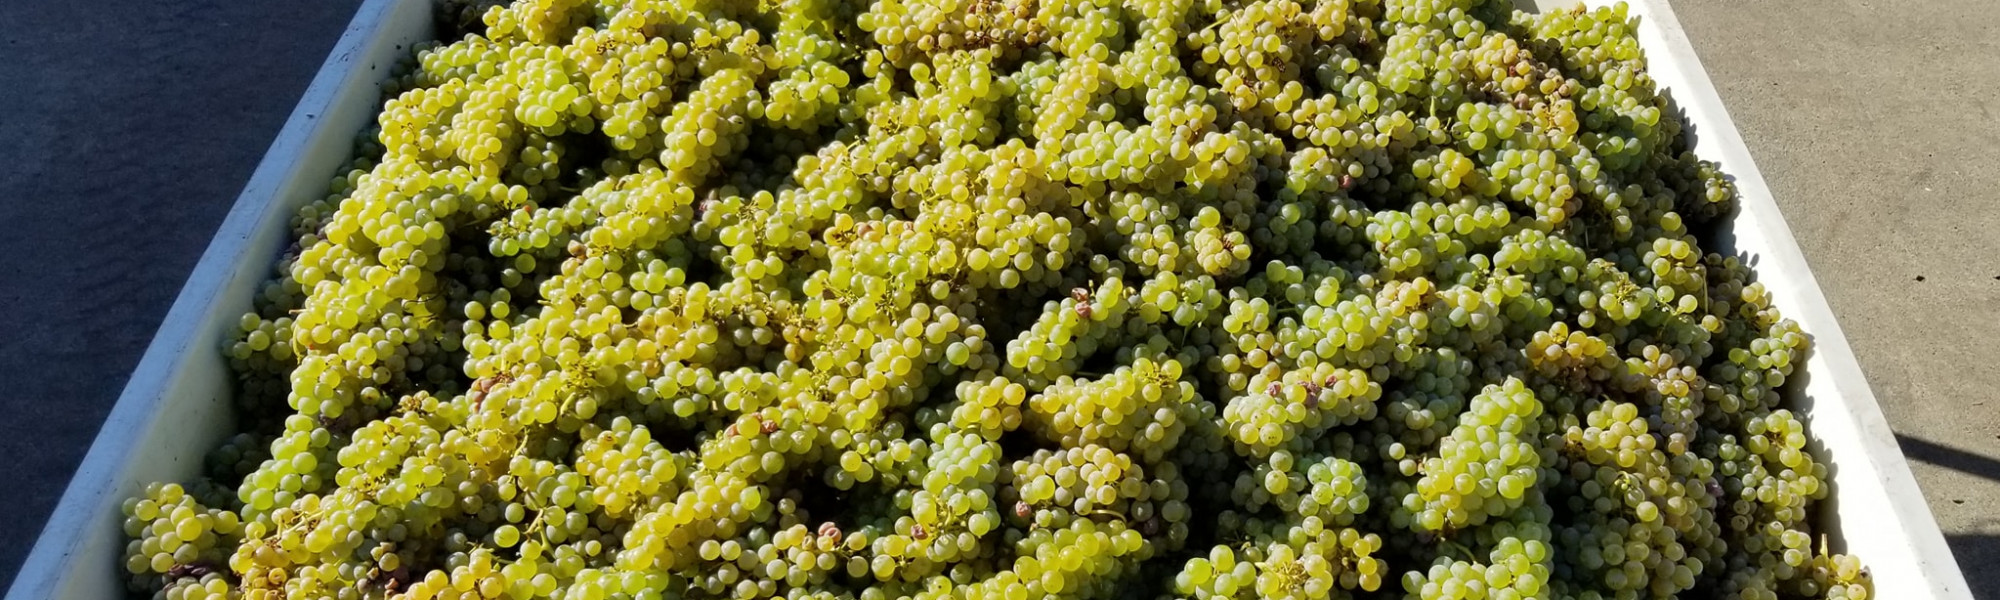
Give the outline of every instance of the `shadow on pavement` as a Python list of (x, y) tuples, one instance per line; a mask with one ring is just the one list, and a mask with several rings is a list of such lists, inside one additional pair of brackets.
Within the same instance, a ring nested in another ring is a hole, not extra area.
[(1896, 438), (1904, 454), (1911, 459), (1955, 470), (1989, 480), (2000, 481), (2000, 459), (1994, 458), (1947, 446), (1903, 434), (1896, 434)]
[[(2000, 569), (1984, 568), (2000, 560), (2000, 535), (1984, 534), (1946, 534), (1947, 542), (1967, 581), (1974, 598), (2000, 598)], [(1903, 452), (1909, 459), (1962, 472), (1966, 474), (1993, 481), (2000, 481), (2000, 459), (1990, 457), (1898, 433), (1896, 438)]]
[(2000, 535), (1967, 534), (1963, 535), (1946, 535), (1947, 542), (1967, 581), (1973, 598), (2000, 598), (2000, 569), (1985, 567), (2000, 559)]

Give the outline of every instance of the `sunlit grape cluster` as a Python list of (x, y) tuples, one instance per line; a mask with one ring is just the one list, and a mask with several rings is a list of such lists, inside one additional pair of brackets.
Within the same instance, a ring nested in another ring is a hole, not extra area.
[(242, 536), (242, 524), (236, 512), (205, 507), (177, 484), (150, 484), (141, 496), (127, 500), (123, 507), (125, 534), (132, 539), (128, 544), (125, 567), (130, 573), (145, 576), (160, 576), (180, 580), (200, 580), (180, 591), (184, 598), (226, 597), (230, 589), (226, 580), (207, 577), (223, 572), (227, 555)]
[(1179, 361), (1169, 358), (1157, 363), (1143, 356), (1096, 381), (1062, 378), (1028, 401), (1030, 429), (1043, 437), (1054, 440), (1066, 447), (1078, 447), (1086, 443), (1100, 443), (1116, 451), (1127, 452), (1147, 462), (1158, 462), (1177, 445), (1186, 428), (1184, 407), (1202, 401), (1193, 384), (1183, 379), (1183, 367)]
[(1528, 493), (1540, 482), (1542, 457), (1535, 443), (1543, 406), (1519, 379), (1508, 379), (1504, 384), (1490, 385), (1470, 401), (1457, 426), (1439, 442), (1437, 455), (1423, 461), (1418, 470), (1423, 474), (1401, 505), (1408, 515), (1398, 514), (1398, 520), (1406, 520), (1419, 531), (1448, 532), (1483, 523), (1489, 518), (1503, 516), (1519, 508)]
[(202, 481), (148, 486), (122, 507), (129, 589), (160, 598), (936, 600), (1075, 598), (1317, 599), (1868, 598), (1869, 573), (1854, 557), (1833, 553), (1814, 516), (1833, 484), (1786, 392), (1812, 345), (1745, 265), (1705, 237), (1733, 212), (1736, 189), (1722, 169), (1691, 154), (1671, 99), (1652, 79), (1624, 7), (1525, 14), (1498, 0), (514, 0), (444, 0), (437, 15), (449, 38), (423, 46), (393, 75), (350, 164), (298, 210), (270, 280), (224, 338), (243, 430), (205, 460)]

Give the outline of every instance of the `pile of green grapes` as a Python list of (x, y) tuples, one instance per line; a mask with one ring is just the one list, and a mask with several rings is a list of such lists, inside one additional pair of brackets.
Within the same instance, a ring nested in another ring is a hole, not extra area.
[(1524, 15), (1499, 0), (520, 0), (458, 3), (456, 41), (424, 47), (395, 79), (349, 170), (292, 221), (295, 241), (226, 349), (238, 374), (243, 432), (211, 455), (201, 481), (153, 485), (124, 505), (131, 590), (164, 598), (653, 599), (1414, 598), (1418, 599), (1867, 598), (1867, 574), (1853, 558), (1830, 553), (1811, 516), (1830, 483), (1779, 393), (1809, 344), (1740, 261), (1700, 248), (1737, 199), (1729, 178), (1690, 153), (1672, 104), (1649, 76), (1624, 7)]

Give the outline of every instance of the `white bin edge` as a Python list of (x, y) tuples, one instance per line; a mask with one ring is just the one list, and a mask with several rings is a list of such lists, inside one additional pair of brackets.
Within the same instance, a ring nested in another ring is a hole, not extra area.
[[(8, 593), (8, 600), (110, 598), (124, 595), (119, 504), (152, 480), (186, 480), (199, 472), (202, 455), (231, 431), (230, 376), (218, 349), (288, 240), (288, 221), (297, 207), (323, 193), (327, 181), (347, 159), (357, 132), (375, 116), (380, 81), (388, 69), (432, 33), (429, 0), (366, 0), (254, 173), (160, 327)], [(1861, 556), (1875, 578), (1875, 597), (1970, 600), (1972, 596), (1845, 338), (1762, 177), (1666, 0), (1629, 1), (1653, 77), (1673, 94), (1697, 136), (1696, 153), (1723, 166), (1737, 182), (1742, 203), (1725, 243), (1754, 260), (1758, 277), (1773, 294), (1780, 309), (1811, 335), (1815, 346), (1791, 397), (1832, 470), (1833, 494), (1820, 508), (1839, 549)], [(1574, 6), (1562, 0), (1516, 0), (1546, 6)], [(1584, 0), (1589, 7), (1615, 3), (1608, 0)]]

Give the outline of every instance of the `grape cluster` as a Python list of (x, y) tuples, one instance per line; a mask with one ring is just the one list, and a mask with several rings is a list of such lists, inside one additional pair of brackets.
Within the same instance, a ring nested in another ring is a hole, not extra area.
[(1060, 379), (1027, 402), (1031, 430), (1066, 447), (1079, 447), (1086, 443), (1099, 443), (1115, 451), (1127, 452), (1144, 461), (1157, 463), (1177, 445), (1185, 430), (1186, 407), (1202, 401), (1192, 383), (1182, 379), (1184, 369), (1179, 361), (1170, 358), (1157, 363), (1143, 356), (1100, 379), (1082, 380)]
[[(1547, 523), (1551, 512), (1530, 507), (1506, 520), (1496, 523), (1490, 532), (1483, 533), (1474, 540), (1478, 547), (1490, 547), (1481, 562), (1479, 551), (1462, 547), (1453, 548), (1438, 558), (1426, 570), (1406, 572), (1402, 581), (1405, 591), (1412, 597), (1512, 600), (1563, 596), (1563, 591), (1551, 589), (1551, 543)], [(1459, 552), (1466, 555), (1463, 559), (1451, 556)], [(1577, 597), (1594, 597), (1592, 593), (1586, 592)]]
[(1397, 513), (1398, 521), (1406, 521), (1419, 531), (1446, 532), (1484, 523), (1490, 517), (1502, 516), (1520, 508), (1529, 490), (1537, 486), (1541, 473), (1542, 456), (1535, 443), (1542, 405), (1519, 379), (1509, 378), (1504, 384), (1490, 385), (1472, 400), (1453, 431), (1439, 442), (1438, 454), (1423, 461), (1418, 470), (1423, 474), (1403, 500), (1402, 507), (1409, 514)]
[(151, 485), (124, 506), (129, 588), (161, 598), (701, 598), (826, 600), (1100, 598), (1867, 598), (1873, 590), (1857, 560), (1831, 552), (1812, 515), (1833, 484), (1784, 394), (1811, 345), (1744, 264), (1703, 237), (1731, 213), (1737, 192), (1723, 171), (1691, 154), (1672, 102), (1651, 78), (1624, 7), (1522, 14), (1500, 0), (781, 0), (449, 0), (439, 7), (448, 40), (422, 46), (394, 76), (349, 165), (289, 223), (291, 242), (226, 342), (243, 430), (210, 456), (199, 482)]
[(1372, 555), (1383, 547), (1382, 539), (1375, 534), (1364, 534), (1353, 528), (1326, 528), (1317, 518), (1307, 517), (1298, 523), (1268, 527), (1258, 522), (1245, 534), (1250, 538), (1237, 549), (1226, 545), (1214, 546), (1206, 556), (1189, 559), (1173, 580), (1173, 593), (1180, 597), (1204, 599), (1248, 597), (1298, 599), (1344, 595), (1358, 591), (1372, 592), (1380, 589), (1387, 568), (1383, 560)]
[(178, 484), (154, 484), (148, 486), (141, 496), (126, 500), (122, 510), (125, 516), (124, 531), (131, 538), (127, 550), (126, 569), (133, 574), (202, 579), (199, 583), (183, 591), (190, 598), (221, 596), (228, 591), (227, 581), (207, 578), (207, 575), (222, 573), (229, 550), (243, 536), (242, 523), (236, 512), (205, 507)]
[(1714, 511), (1715, 501), (1701, 481), (1713, 477), (1714, 464), (1678, 451), (1670, 456), (1633, 403), (1601, 403), (1580, 419), (1567, 416), (1560, 462), (1569, 466), (1556, 468), (1568, 476), (1564, 487), (1573, 485), (1568, 507), (1583, 516), (1573, 522), (1556, 526), (1560, 561), (1617, 593), (1629, 593), (1668, 598), (1688, 591), (1708, 564), (1725, 553)]

